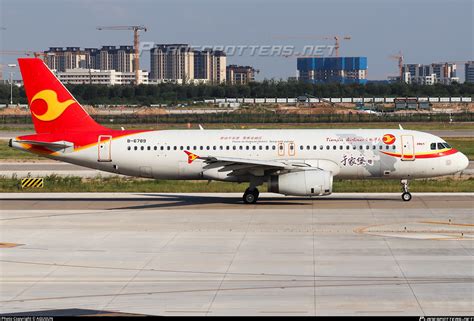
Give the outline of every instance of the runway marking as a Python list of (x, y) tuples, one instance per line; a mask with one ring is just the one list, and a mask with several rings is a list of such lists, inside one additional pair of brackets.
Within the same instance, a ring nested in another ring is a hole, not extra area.
[(456, 226), (463, 226), (474, 227), (474, 224), (469, 224), (453, 223), (449, 222), (435, 221), (421, 221), (418, 223), (435, 224), (443, 225)]

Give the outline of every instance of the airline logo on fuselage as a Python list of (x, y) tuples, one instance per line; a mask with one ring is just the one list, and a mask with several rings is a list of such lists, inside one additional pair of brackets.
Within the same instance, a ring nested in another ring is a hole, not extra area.
[(383, 142), (388, 145), (392, 145), (396, 140), (395, 136), (391, 134), (385, 134), (382, 139)]
[(42, 121), (52, 121), (56, 119), (61, 116), (68, 107), (76, 102), (72, 99), (61, 102), (58, 99), (57, 94), (54, 90), (46, 89), (35, 94), (31, 100), (30, 105), (32, 105), (37, 100), (42, 100), (46, 102), (47, 108), (45, 113), (38, 115), (32, 109), (32, 114), (38, 119)]
[(185, 150), (184, 152), (188, 155), (188, 164), (190, 164), (195, 160), (200, 158), (199, 156), (191, 152)]

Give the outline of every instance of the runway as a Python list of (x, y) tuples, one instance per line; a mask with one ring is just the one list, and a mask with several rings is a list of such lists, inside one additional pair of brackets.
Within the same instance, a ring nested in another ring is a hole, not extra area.
[(1, 273), (0, 310), (3, 314), (45, 310), (51, 311), (109, 311), (127, 314), (178, 315), (474, 315), (474, 220), (473, 215), (474, 193), (414, 193), (412, 202), (401, 202), (399, 194), (366, 194), (344, 193), (316, 199), (285, 197), (264, 193), (257, 205), (243, 205), (239, 194), (58, 193), (0, 194), (0, 269)]

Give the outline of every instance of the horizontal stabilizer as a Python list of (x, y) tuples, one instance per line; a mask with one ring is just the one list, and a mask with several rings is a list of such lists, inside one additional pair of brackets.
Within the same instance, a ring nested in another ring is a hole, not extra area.
[(71, 147), (73, 146), (73, 144), (68, 142), (48, 142), (29, 140), (14, 140), (15, 143), (20, 143), (33, 145), (54, 149), (61, 149)]

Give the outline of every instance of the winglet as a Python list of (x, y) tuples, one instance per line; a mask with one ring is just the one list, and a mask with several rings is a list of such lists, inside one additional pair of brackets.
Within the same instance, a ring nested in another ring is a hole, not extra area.
[(188, 155), (188, 164), (190, 164), (195, 160), (200, 158), (201, 157), (193, 153), (186, 150), (183, 151)]

